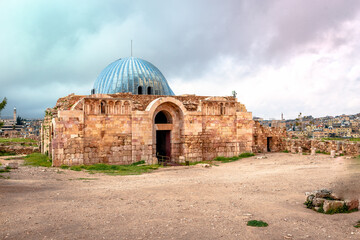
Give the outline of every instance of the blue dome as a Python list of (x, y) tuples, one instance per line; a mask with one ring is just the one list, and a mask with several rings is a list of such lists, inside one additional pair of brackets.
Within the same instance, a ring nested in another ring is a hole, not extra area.
[(149, 62), (138, 58), (129, 57), (127, 58), (122, 58), (115, 61), (106, 67), (99, 75), (94, 84), (95, 93), (110, 94), (122, 92), (130, 92), (134, 94), (161, 95), (174, 95), (167, 81), (159, 69)]

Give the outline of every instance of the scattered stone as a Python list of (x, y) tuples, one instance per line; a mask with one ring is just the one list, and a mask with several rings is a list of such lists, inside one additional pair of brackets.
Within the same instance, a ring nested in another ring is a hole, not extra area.
[(312, 202), (315, 207), (319, 207), (324, 204), (324, 203), (326, 199), (322, 198), (314, 198), (312, 201)]
[(332, 191), (327, 189), (323, 189), (313, 192), (315, 193), (315, 197), (318, 198), (330, 198)]
[(316, 211), (330, 214), (337, 213), (343, 213), (353, 211), (357, 211), (359, 208), (359, 199), (345, 200), (345, 201), (340, 198), (338, 194), (334, 193), (328, 189), (323, 189), (312, 192), (305, 192), (306, 198), (306, 202), (304, 203), (307, 207)]
[(197, 164), (197, 165), (202, 167), (209, 168), (212, 166), (209, 164), (201, 163), (203, 164)]
[(325, 200), (323, 204), (323, 208), (325, 213), (329, 212), (330, 211), (336, 211), (341, 208), (343, 208), (343, 207), (345, 203), (344, 201), (334, 200)]
[(8, 167), (12, 169), (18, 169), (18, 163), (14, 162), (11, 162), (7, 164), (7, 168)]
[(264, 159), (268, 158), (264, 155), (265, 156), (257, 156), (256, 159)]
[(358, 199), (354, 199), (352, 200), (345, 200), (345, 203), (349, 211), (356, 209), (360, 208), (359, 207), (359, 201)]

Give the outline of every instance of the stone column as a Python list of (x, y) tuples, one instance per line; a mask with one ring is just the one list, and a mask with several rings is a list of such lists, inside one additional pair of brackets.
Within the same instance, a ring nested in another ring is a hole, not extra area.
[(331, 150), (330, 152), (330, 156), (331, 158), (335, 158), (335, 155), (336, 151), (335, 150)]
[(302, 155), (302, 147), (298, 147), (298, 151), (299, 155)]
[(311, 156), (315, 156), (316, 154), (316, 148), (312, 147), (311, 150)]

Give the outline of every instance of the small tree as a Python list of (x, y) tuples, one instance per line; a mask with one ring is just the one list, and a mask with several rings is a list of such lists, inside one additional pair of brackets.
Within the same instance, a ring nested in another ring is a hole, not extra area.
[(25, 119), (24, 119), (19, 116), (18, 116), (16, 120), (16, 125), (23, 125)]
[[(1, 111), (2, 110), (3, 110), (7, 103), (7, 101), (6, 96), (0, 104), (0, 113)], [(0, 130), (3, 125), (3, 122), (0, 122)]]

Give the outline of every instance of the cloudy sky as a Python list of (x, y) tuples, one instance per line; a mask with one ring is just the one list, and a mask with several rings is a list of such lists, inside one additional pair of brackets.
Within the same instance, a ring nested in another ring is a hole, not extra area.
[(130, 41), (133, 40), (133, 55), (149, 61), (159, 68), (167, 79), (175, 94), (228, 95), (234, 90), (238, 93), (238, 98), (254, 116), (279, 119), (282, 112), (285, 118), (295, 118), (300, 111), (305, 115), (321, 116), (360, 113), (360, 1), (326, 0), (278, 0), (264, 1), (242, 0), (164, 0), (160, 1), (80, 0), (39, 1), (33, 0), (0, 0), (0, 99), (7, 96), (8, 104), (1, 116), (11, 116), (13, 107), (17, 108), (20, 116), (26, 118), (42, 118), (46, 108), (54, 106), (57, 99), (71, 93), (80, 94), (89, 94), (95, 80), (103, 68), (116, 59), (130, 56)]

